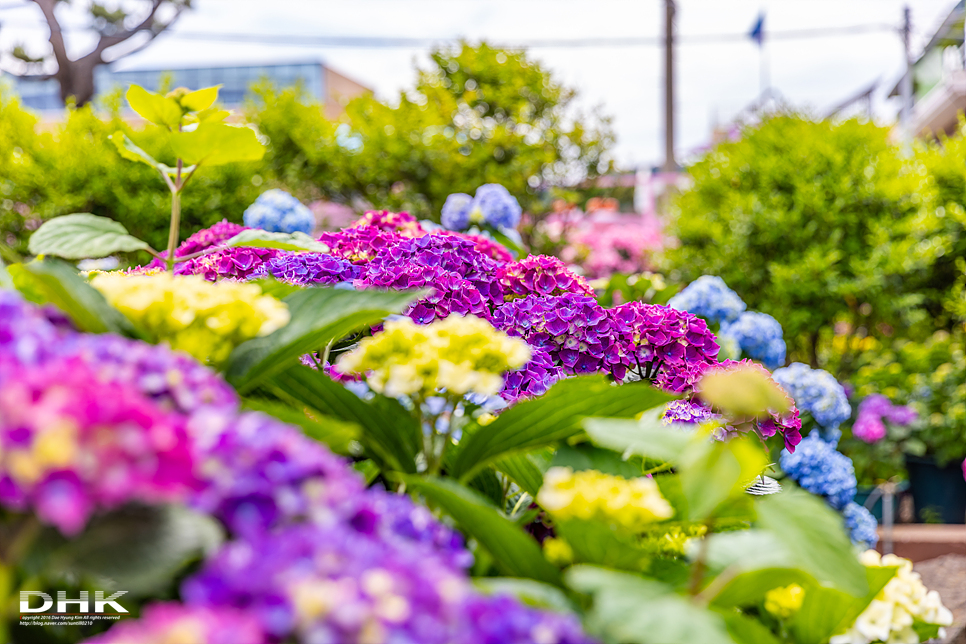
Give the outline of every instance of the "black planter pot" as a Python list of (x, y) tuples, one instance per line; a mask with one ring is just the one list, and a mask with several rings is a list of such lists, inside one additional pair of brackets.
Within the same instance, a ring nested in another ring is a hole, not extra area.
[(950, 463), (945, 467), (939, 468), (932, 457), (917, 457), (907, 455), (905, 459), (908, 472), (917, 520), (921, 522), (956, 524), (966, 523), (966, 482), (960, 462)]

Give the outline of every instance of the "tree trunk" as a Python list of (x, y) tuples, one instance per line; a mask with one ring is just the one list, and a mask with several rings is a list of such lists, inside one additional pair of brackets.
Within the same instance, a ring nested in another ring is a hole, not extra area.
[(77, 107), (82, 107), (92, 100), (95, 92), (94, 73), (97, 65), (93, 60), (89, 60), (86, 58), (64, 64), (60, 64), (55, 77), (58, 81), (60, 86), (60, 95), (65, 106), (72, 96)]

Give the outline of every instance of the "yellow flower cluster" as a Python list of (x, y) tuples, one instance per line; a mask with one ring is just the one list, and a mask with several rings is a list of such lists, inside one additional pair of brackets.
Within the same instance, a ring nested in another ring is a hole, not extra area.
[(460, 396), (469, 392), (490, 395), (498, 393), (504, 384), (502, 373), (523, 367), (530, 357), (530, 349), (525, 342), (495, 329), (486, 321), (472, 316), (454, 315), (428, 325), (418, 325), (408, 318), (385, 322), (383, 332), (362, 341), (358, 348), (340, 358), (337, 369), (343, 373), (366, 375), (369, 385), (376, 391), (394, 397), (404, 395), (433, 395), (442, 389)]
[(574, 472), (570, 467), (553, 467), (548, 470), (544, 477), (544, 482), (537, 496), (537, 503), (557, 518), (573, 518), (614, 522), (629, 530), (642, 530), (648, 523), (669, 518), (673, 515), (673, 509), (662, 496), (656, 483), (651, 479), (645, 477), (630, 479), (609, 475), (593, 470)]
[(801, 608), (804, 598), (805, 592), (803, 588), (795, 583), (785, 587), (775, 588), (767, 592), (765, 596), (765, 609), (773, 615), (781, 619), (787, 619)]
[(184, 351), (201, 361), (217, 364), (225, 360), (235, 346), (252, 338), (266, 335), (286, 325), (290, 319), (287, 306), (274, 298), (263, 294), (257, 285), (229, 281), (209, 282), (200, 276), (176, 276), (166, 273), (154, 275), (132, 275), (120, 273), (101, 273), (92, 278), (92, 285), (100, 291), (113, 306), (151, 335), (152, 340), (167, 343), (172, 349)]
[[(831, 638), (830, 644), (869, 644), (873, 642), (884, 642), (888, 644), (904, 644), (910, 642), (919, 642), (919, 637), (914, 627), (915, 623), (943, 626), (949, 626), (953, 620), (952, 613), (943, 605), (940, 597), (936, 591), (928, 591), (922, 582), (919, 574), (912, 571), (912, 561), (893, 555), (880, 556), (875, 550), (868, 550), (861, 555), (861, 562), (868, 567), (883, 566), (887, 567), (898, 566), (898, 571), (860, 616), (848, 631)], [(941, 627), (939, 638), (945, 637)]]

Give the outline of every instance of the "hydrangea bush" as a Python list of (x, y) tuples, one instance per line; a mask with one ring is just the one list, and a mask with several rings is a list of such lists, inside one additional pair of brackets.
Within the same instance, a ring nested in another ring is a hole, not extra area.
[(245, 225), (252, 228), (257, 228), (272, 232), (292, 233), (294, 232), (311, 233), (315, 224), (312, 212), (296, 198), (287, 192), (277, 189), (272, 189), (261, 194), (252, 205), (245, 210), (243, 217)]

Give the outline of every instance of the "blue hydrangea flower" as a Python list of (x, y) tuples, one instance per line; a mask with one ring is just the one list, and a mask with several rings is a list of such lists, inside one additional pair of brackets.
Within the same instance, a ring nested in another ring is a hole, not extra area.
[(868, 509), (854, 502), (850, 502), (843, 508), (842, 513), (852, 542), (865, 548), (874, 548), (878, 541), (877, 528), (877, 521)]
[(283, 190), (273, 189), (261, 194), (258, 198), (244, 213), (243, 219), (246, 226), (262, 229), (271, 232), (291, 233), (296, 232), (311, 233), (314, 226), (314, 217), (311, 211), (293, 196)]
[(470, 195), (463, 193), (455, 193), (448, 196), (443, 206), (441, 214), (441, 222), (443, 227), (449, 230), (458, 231), (462, 231), (468, 228), (470, 221), (470, 211), (473, 203), (473, 199)]
[(793, 454), (783, 450), (780, 459), (780, 465), (785, 474), (797, 482), (800, 487), (816, 495), (823, 496), (831, 507), (840, 510), (854, 499), (857, 489), (857, 483), (851, 459), (840, 453), (831, 444), (824, 442), (814, 432), (801, 441)]
[(844, 387), (830, 374), (824, 370), (814, 369), (805, 364), (796, 362), (787, 367), (775, 370), (773, 374), (774, 379), (794, 400), (799, 410), (808, 412), (821, 428), (824, 439), (836, 442), (841, 433), (838, 429), (840, 424), (851, 417), (851, 409)]
[(786, 345), (783, 339), (782, 327), (776, 319), (769, 315), (762, 313), (745, 311), (735, 320), (722, 322), (719, 336), (731, 338), (735, 340), (745, 356), (761, 362), (768, 368), (774, 370), (784, 363), (786, 355)]
[(716, 276), (704, 275), (694, 281), (668, 301), (668, 305), (676, 309), (689, 312), (715, 323), (734, 320), (746, 309), (746, 305), (736, 293), (728, 287), (722, 279)]
[(484, 184), (477, 189), (469, 214), (470, 222), (482, 222), (498, 228), (514, 229), (518, 224), (522, 213), (521, 208), (517, 200), (500, 184)]

